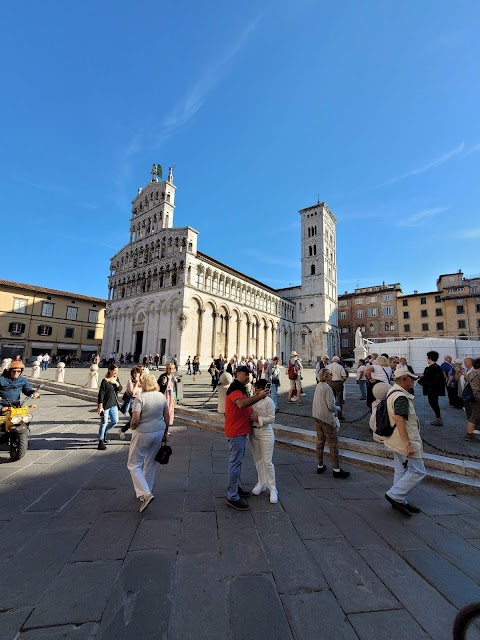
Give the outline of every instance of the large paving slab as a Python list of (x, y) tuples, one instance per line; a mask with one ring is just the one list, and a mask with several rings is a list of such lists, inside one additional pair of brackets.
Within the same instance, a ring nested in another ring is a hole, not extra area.
[[(408, 520), (393, 510), (383, 497), (392, 475), (353, 468), (350, 479), (339, 482), (329, 474), (317, 475), (313, 456), (280, 449), (274, 453), (280, 502), (272, 506), (266, 494), (249, 497), (250, 512), (232, 511), (225, 502), (227, 443), (223, 435), (183, 426), (178, 419), (170, 437), (174, 452), (170, 464), (156, 470), (155, 502), (141, 515), (126, 465), (129, 444), (121, 442), (114, 431), (106, 453), (96, 450), (98, 423), (93, 405), (80, 400), (45, 394), (32, 430), (32, 448), (21, 462), (0, 464), (0, 533), (8, 543), (0, 560), (0, 638), (7, 640), (191, 640), (288, 640), (376, 638), (427, 638), (449, 640), (454, 617), (460, 607), (480, 597), (480, 499), (475, 495), (423, 484), (411, 496), (423, 511)], [(251, 488), (258, 476), (248, 447), (241, 475), (244, 488)]]

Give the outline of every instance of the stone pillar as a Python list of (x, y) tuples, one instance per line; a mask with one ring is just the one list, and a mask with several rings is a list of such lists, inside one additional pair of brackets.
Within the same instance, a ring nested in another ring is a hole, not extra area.
[(239, 316), (237, 316), (237, 321), (236, 342), (236, 352), (240, 357), (240, 346), (241, 326), (241, 320)]
[(203, 325), (203, 317), (204, 309), (198, 309), (197, 314), (198, 312), (198, 324), (197, 345), (197, 354), (200, 359), (201, 356), (201, 345), (202, 341)]
[(33, 378), (40, 378), (41, 363), (39, 360), (35, 360), (33, 363), (32, 368), (33, 366), (33, 370), (32, 374)]
[(145, 312), (144, 331), (142, 350), (144, 354), (148, 354), (149, 339), (150, 321), (150, 313), (147, 309)]
[(367, 351), (364, 346), (358, 346), (354, 348), (354, 351), (355, 363), (357, 363), (359, 359), (365, 359), (367, 355)]
[(170, 359), (173, 360), (174, 355), (175, 351), (174, 351), (176, 347), (172, 344), (173, 340), (172, 334), (173, 330), (174, 320), (174, 313), (175, 313), (174, 309), (170, 309), (170, 317), (169, 338), (169, 343), (168, 348), (170, 355)]
[(268, 353), (268, 344), (267, 335), (268, 328), (266, 324), (265, 324), (263, 329), (264, 331), (264, 352), (263, 356), (265, 360), (265, 358), (270, 358), (271, 356), (272, 355)]
[(57, 366), (56, 375), (56, 382), (64, 383), (65, 381), (65, 363), (61, 362), (59, 362)]
[(218, 388), (218, 399), (217, 412), (225, 414), (226, 393), (230, 385), (233, 381), (233, 378), (231, 374), (225, 371), (220, 375)]
[(217, 314), (214, 310), (214, 312), (212, 312), (212, 354), (210, 354), (214, 357), (215, 356), (217, 352), (216, 337), (217, 318)]
[(247, 360), (250, 355), (251, 355), (250, 350), (250, 331), (251, 323), (248, 319), (246, 323), (247, 331), (246, 350), (246, 354)]
[(225, 343), (223, 352), (226, 359), (227, 361), (229, 358), (229, 330), (230, 320), (232, 316), (229, 316), (227, 313), (225, 316)]
[(98, 387), (98, 365), (94, 364), (92, 364), (89, 369), (88, 379), (87, 383), (87, 387), (91, 389), (97, 389)]
[(272, 358), (276, 356), (274, 355), (279, 355), (277, 352), (277, 346), (275, 336), (276, 330), (275, 332), (275, 328), (272, 324), (271, 333), (272, 355)]

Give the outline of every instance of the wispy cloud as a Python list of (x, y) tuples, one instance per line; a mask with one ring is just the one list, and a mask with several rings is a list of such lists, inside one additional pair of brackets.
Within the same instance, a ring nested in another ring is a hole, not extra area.
[(400, 218), (396, 221), (397, 226), (404, 227), (418, 227), (424, 224), (433, 218), (444, 212), (448, 210), (448, 207), (435, 207), (437, 208), (424, 209), (417, 212), (405, 218)]
[(460, 231), (455, 235), (459, 238), (461, 238), (467, 240), (476, 240), (480, 239), (480, 227), (475, 228), (465, 229)]
[[(183, 97), (162, 120), (157, 128), (152, 130), (151, 122), (134, 133), (122, 151), (119, 161), (119, 167), (117, 184), (122, 186), (129, 175), (131, 158), (142, 151), (147, 147), (157, 149), (169, 138), (180, 129), (189, 123), (203, 106), (211, 93), (226, 74), (231, 63), (244, 47), (262, 19), (259, 13), (234, 39), (232, 44), (215, 61), (202, 71)], [(123, 193), (121, 197), (124, 203)]]
[(420, 175), (444, 164), (454, 157), (462, 153), (465, 147), (465, 143), (463, 141), (453, 148), (443, 153), (433, 160), (417, 168), (400, 175), (393, 177), (385, 182), (380, 186), (390, 185), (410, 177)]

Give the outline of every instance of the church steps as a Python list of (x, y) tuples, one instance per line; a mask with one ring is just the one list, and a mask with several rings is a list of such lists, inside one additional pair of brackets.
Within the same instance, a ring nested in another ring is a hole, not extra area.
[[(466, 460), (461, 460), (425, 453), (424, 459), (428, 472), (429, 479), (449, 484), (454, 487), (465, 486), (471, 489), (480, 489), (480, 464)], [(349, 438), (339, 437), (341, 459), (354, 465), (390, 473), (393, 469), (393, 454), (379, 443), (362, 441)], [(315, 433), (312, 431), (275, 424), (274, 428), (277, 446), (315, 455)], [(176, 414), (181, 420), (183, 424), (207, 430), (223, 433), (223, 418), (222, 414), (184, 407), (177, 407)]]
[[(425, 453), (424, 456), (425, 464), (428, 470), (427, 479), (444, 483), (456, 488), (462, 486), (469, 490), (480, 490), (480, 463), (467, 460), (462, 460)], [(391, 474), (393, 467), (393, 455), (379, 443), (356, 440), (339, 436), (341, 459), (350, 464)], [(315, 435), (313, 431), (275, 424), (276, 444), (281, 447), (315, 455)], [(182, 405), (176, 405), (176, 415), (183, 425), (223, 433), (224, 415), (219, 413), (200, 409), (195, 409)], [(42, 390), (72, 397), (96, 404), (98, 390), (83, 388), (70, 384), (47, 381), (42, 381)], [(29, 378), (33, 384), (41, 382), (37, 379)]]

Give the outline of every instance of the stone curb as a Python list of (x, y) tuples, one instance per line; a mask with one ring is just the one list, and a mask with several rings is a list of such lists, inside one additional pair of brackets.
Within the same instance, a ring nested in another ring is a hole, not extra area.
[[(457, 489), (461, 487), (480, 493), (480, 463), (424, 453), (425, 465), (428, 469), (427, 480), (442, 483)], [(362, 441), (340, 436), (340, 458), (344, 461), (357, 466), (378, 471), (391, 473), (393, 468), (393, 455), (380, 444), (373, 442)], [(288, 449), (311, 454), (315, 454), (315, 435), (313, 431), (278, 424), (274, 424), (277, 445)], [(199, 409), (195, 409), (182, 405), (177, 405), (176, 413), (186, 425), (223, 433), (224, 414)], [(96, 403), (98, 390), (83, 388), (71, 384), (48, 381), (41, 382), (43, 390), (69, 396), (89, 402)], [(32, 383), (38, 383), (38, 379), (29, 378)]]

